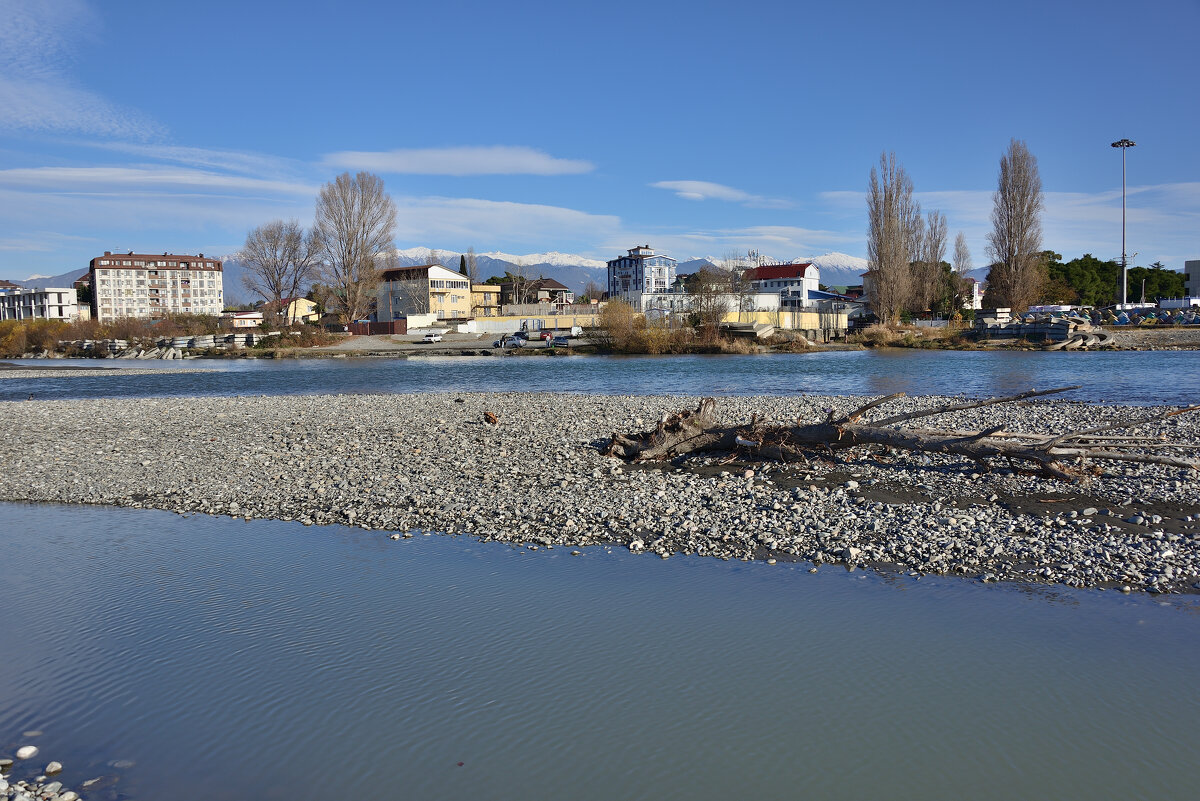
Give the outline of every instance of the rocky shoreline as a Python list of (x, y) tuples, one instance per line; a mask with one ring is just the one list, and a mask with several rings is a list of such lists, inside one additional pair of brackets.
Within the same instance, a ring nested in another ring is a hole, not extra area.
[[(9, 433), (1, 446), (0, 499), (18, 501), (106, 504), (194, 513), (359, 526), (398, 539), (420, 531), (466, 535), (534, 548), (614, 544), (666, 558), (678, 552), (727, 559), (805, 562), (913, 576), (946, 574), (987, 581), (1014, 581), (1167, 593), (1200, 590), (1200, 481), (1193, 472), (1154, 465), (1105, 465), (1105, 474), (1080, 485), (1026, 476), (1004, 469), (981, 474), (976, 465), (940, 455), (863, 453), (850, 460), (754, 465), (693, 459), (681, 465), (629, 466), (600, 455), (597, 447), (615, 431), (643, 430), (666, 413), (695, 405), (697, 398), (513, 393), (428, 394), (26, 401), (3, 404)], [(930, 419), (928, 425), (977, 429), (1002, 424), (1008, 429), (1047, 433), (1151, 416), (1155, 410), (1052, 400), (958, 412)], [(717, 415), (727, 422), (747, 422), (755, 412), (769, 423), (814, 418), (862, 404), (858, 396), (722, 397)], [(1200, 415), (1183, 415), (1154, 423), (1142, 432), (1200, 444)], [(946, 398), (905, 398), (887, 407), (892, 414), (940, 403)], [(498, 416), (498, 426), (484, 422), (485, 411)]]
[[(0, 758), (0, 799), (11, 799), (15, 801), (77, 801), (80, 797), (79, 793), (64, 786), (63, 782), (56, 778), (63, 770), (63, 765), (56, 761), (47, 762), (41, 771), (34, 770), (27, 778), (17, 778), (15, 769), (23, 763), (36, 758), (40, 750), (34, 745), (23, 745), (16, 749), (13, 757)], [(99, 778), (83, 783), (87, 786), (93, 786), (100, 782)]]

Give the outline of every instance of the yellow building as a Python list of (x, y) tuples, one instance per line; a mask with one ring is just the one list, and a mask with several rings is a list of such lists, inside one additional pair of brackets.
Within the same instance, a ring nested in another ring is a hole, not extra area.
[(434, 314), (440, 320), (466, 320), (471, 316), (472, 290), (469, 280), (462, 274), (437, 264), (389, 269), (382, 274), (377, 297), (377, 319), (381, 322), (389, 322), (409, 315)]
[[(283, 299), (284, 315), (280, 315), (280, 322), (290, 324), (301, 323), (315, 323), (319, 317), (316, 303), (306, 298), (297, 297)], [(263, 311), (267, 313), (268, 319), (273, 319), (274, 302), (270, 302), (263, 305)]]
[(471, 317), (491, 317), (499, 315), (500, 305), (501, 287), (497, 284), (473, 284), (471, 288)]

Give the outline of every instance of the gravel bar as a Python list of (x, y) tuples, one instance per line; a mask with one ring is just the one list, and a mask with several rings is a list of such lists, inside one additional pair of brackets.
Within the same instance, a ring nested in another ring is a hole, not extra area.
[[(601, 456), (597, 448), (614, 432), (643, 431), (668, 412), (697, 405), (696, 397), (567, 395), (530, 393), (445, 393), (364, 395), (26, 401), (1, 404), (8, 434), (0, 447), (0, 499), (95, 504), (363, 527), (399, 540), (417, 533), (463, 534), (535, 548), (613, 544), (666, 558), (679, 552), (726, 559), (806, 562), (911, 575), (942, 574), (986, 581), (1015, 581), (1168, 593), (1200, 590), (1200, 485), (1194, 472), (1154, 465), (1107, 464), (1103, 475), (1077, 485), (999, 469), (982, 473), (974, 463), (934, 454), (859, 452), (805, 463), (750, 465), (697, 457), (676, 465), (632, 466)], [(1047, 433), (1151, 416), (1156, 410), (1055, 400), (975, 409), (931, 418), (922, 425)], [(716, 415), (724, 422), (813, 420), (861, 405), (863, 397), (798, 396), (719, 398)], [(1199, 414), (1171, 417), (1139, 431), (1200, 444)], [(948, 398), (902, 398), (885, 407), (889, 415), (947, 402)], [(484, 422), (485, 411), (498, 416), (498, 426)]]

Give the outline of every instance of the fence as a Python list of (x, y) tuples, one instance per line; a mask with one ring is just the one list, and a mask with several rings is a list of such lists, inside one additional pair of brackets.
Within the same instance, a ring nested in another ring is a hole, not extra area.
[(501, 316), (521, 316), (544, 317), (555, 315), (589, 315), (597, 313), (598, 309), (596, 305), (590, 304), (576, 304), (564, 305), (540, 303), (538, 304), (507, 304), (503, 306), (501, 312)]
[(407, 334), (407, 321), (404, 317), (396, 320), (384, 322), (354, 322), (349, 325), (350, 333), (354, 335), (374, 335)]

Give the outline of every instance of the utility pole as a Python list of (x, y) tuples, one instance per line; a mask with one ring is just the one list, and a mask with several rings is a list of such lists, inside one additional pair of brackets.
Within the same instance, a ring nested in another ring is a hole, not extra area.
[(1137, 144), (1130, 139), (1124, 138), (1118, 141), (1111, 143), (1111, 147), (1120, 149), (1122, 154), (1122, 248), (1121, 265), (1122, 269), (1121, 280), (1121, 303), (1123, 308), (1127, 303), (1127, 269), (1126, 242), (1126, 157), (1125, 152), (1129, 147), (1133, 147)]

